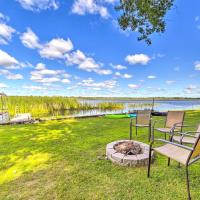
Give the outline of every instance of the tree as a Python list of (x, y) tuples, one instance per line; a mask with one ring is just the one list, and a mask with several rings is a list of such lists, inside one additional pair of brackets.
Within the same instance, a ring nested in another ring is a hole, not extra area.
[(139, 32), (138, 41), (144, 40), (149, 46), (152, 42), (149, 36), (154, 33), (163, 33), (165, 30), (166, 24), (164, 18), (168, 10), (173, 6), (174, 0), (120, 0), (120, 4), (119, 5), (115, 7), (117, 11), (121, 11), (122, 13), (120, 17), (118, 18), (118, 22), (122, 30), (131, 29), (132, 31), (136, 31)]

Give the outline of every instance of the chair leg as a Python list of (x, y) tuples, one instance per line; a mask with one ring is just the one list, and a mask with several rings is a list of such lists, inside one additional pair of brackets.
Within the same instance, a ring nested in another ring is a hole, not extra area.
[(130, 123), (130, 140), (132, 140), (132, 123)]
[(170, 158), (168, 158), (168, 166), (170, 166)]
[(136, 125), (136, 137), (137, 135), (137, 129), (138, 129)]
[(152, 128), (151, 137), (152, 142), (154, 139), (154, 125)]
[(166, 131), (165, 133), (165, 141), (166, 139)]
[(151, 160), (151, 156), (152, 148), (150, 144), (149, 155), (148, 168), (148, 172), (147, 176), (149, 179), (150, 175), (150, 170)]
[(151, 137), (151, 125), (149, 125), (149, 133), (148, 140), (150, 143)]
[(187, 188), (188, 196), (188, 200), (191, 200), (190, 190), (189, 177), (188, 166), (186, 166), (186, 180)]

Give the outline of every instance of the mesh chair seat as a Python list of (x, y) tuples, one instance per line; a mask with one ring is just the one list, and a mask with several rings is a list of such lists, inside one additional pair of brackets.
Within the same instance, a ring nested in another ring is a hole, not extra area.
[[(182, 138), (182, 143), (193, 144), (195, 143), (196, 139), (197, 138), (189, 137), (183, 137), (183, 140)], [(173, 140), (180, 143), (181, 141), (182, 136), (181, 138), (181, 136), (173, 136)]]
[(154, 150), (163, 155), (167, 156), (167, 157), (177, 161), (180, 163), (184, 164), (185, 165), (187, 161), (188, 157), (191, 152), (191, 151), (175, 146), (171, 144), (166, 144), (160, 147), (154, 148)]
[[(170, 133), (171, 132), (171, 128), (156, 128), (156, 130), (157, 130), (164, 133)], [(179, 131), (181, 130), (178, 129), (173, 130), (174, 132)]]

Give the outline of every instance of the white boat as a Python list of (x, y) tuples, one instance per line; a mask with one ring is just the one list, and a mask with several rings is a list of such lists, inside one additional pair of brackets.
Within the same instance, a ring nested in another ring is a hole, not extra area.
[(10, 120), (10, 123), (13, 124), (22, 123), (26, 123), (31, 122), (32, 118), (30, 113), (23, 113), (21, 114), (16, 114), (15, 117)]

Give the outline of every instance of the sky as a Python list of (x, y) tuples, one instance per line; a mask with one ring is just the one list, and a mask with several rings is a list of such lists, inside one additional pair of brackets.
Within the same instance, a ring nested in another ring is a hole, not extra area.
[(87, 96), (128, 97), (200, 97), (200, 0), (187, 1), (175, 0), (175, 4), (167, 14), (166, 19), (166, 31), (162, 34), (155, 34), (151, 37), (152, 41), (152, 45), (148, 46), (145, 42), (137, 40), (138, 32), (122, 31), (119, 26), (117, 20), (119, 13), (113, 8), (120, 2), (116, 0), (0, 0), (0, 92), (4, 92), (9, 95), (34, 95), (51, 96), (55, 95), (68, 96)]

